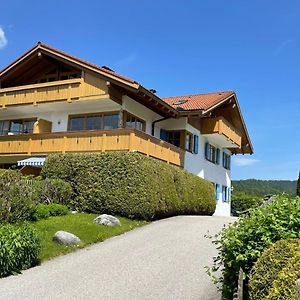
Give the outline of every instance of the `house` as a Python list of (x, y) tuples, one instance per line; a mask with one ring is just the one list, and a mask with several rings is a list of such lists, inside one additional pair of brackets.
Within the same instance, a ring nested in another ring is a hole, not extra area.
[(231, 181), (230, 176), (230, 159), (232, 154), (252, 154), (253, 150), (235, 93), (231, 91), (164, 98), (157, 96), (154, 90), (147, 89), (134, 80), (122, 76), (105, 66), (100, 67), (46, 45), (39, 43), (0, 72), (0, 166), (7, 167), (18, 162), (21, 166), (25, 158), (25, 165), (38, 164), (37, 160), (51, 153), (86, 152), (98, 152), (122, 150), (139, 152), (185, 169), (212, 182), (215, 186), (217, 206), (216, 215), (230, 215)]

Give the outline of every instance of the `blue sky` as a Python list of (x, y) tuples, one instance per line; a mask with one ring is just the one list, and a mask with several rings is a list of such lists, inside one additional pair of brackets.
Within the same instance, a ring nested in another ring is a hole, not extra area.
[(43, 42), (97, 64), (109, 66), (121, 74), (133, 78), (149, 88), (155, 88), (160, 96), (179, 95), (226, 90), (236, 90), (255, 150), (255, 155), (237, 156), (233, 158), (232, 177), (236, 179), (257, 178), (262, 179), (296, 179), (300, 166), (300, 94), (298, 90), (300, 81), (300, 2), (296, 0), (282, 1), (242, 1), (238, 0), (226, 1), (155, 1), (61, 1), (19, 1), (12, 0), (1, 3), (0, 34), (0, 68), (4, 67), (39, 41)]

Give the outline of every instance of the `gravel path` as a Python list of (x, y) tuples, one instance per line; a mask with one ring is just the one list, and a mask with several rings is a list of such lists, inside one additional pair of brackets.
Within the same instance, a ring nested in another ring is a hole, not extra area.
[(195, 216), (181, 216), (158, 221), (132, 231), (70, 254), (56, 258), (39, 266), (25, 271), (20, 275), (0, 279), (0, 299), (8, 300), (13, 299), (32, 300), (45, 299), (115, 299), (119, 300), (152, 299), (182, 299), (187, 300), (191, 299), (210, 300), (221, 299), (215, 287), (205, 272), (204, 267), (211, 264), (212, 258), (216, 251), (210, 240), (204, 237), (205, 233), (213, 234), (219, 231), (225, 224), (232, 222), (235, 218)]

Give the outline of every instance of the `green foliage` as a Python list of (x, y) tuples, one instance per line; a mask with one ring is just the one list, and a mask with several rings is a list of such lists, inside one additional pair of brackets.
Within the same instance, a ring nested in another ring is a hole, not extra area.
[(230, 225), (221, 231), (216, 237), (214, 242), (217, 246), (218, 251), (218, 255), (214, 260), (214, 265), (211, 271), (216, 271), (224, 266), (220, 280), (223, 284), (223, 299), (232, 299), (234, 289), (237, 282), (237, 278), (240, 267), (244, 270), (247, 281), (250, 270), (261, 254), (269, 245), (281, 239), (296, 238), (300, 238), (300, 203), (299, 198), (291, 199), (281, 196), (276, 199), (263, 208), (251, 210), (249, 215), (240, 217), (235, 223)]
[(9, 190), (10, 186), (21, 179), (21, 173), (17, 171), (8, 169), (9, 170), (4, 169), (0, 169), (0, 198), (2, 198), (5, 193)]
[(250, 274), (249, 285), (250, 299), (253, 300), (280, 299), (296, 300), (296, 295), (295, 282), (300, 276), (300, 239), (289, 239), (287, 240), (281, 240), (273, 244), (262, 253), (252, 269)]
[(21, 270), (26, 269), (35, 265), (38, 263), (38, 259), (40, 248), (40, 241), (36, 230), (27, 224), (19, 225), (9, 225), (0, 225), (0, 277), (4, 277), (13, 274), (19, 273)]
[(71, 202), (72, 192), (72, 188), (70, 184), (60, 179), (55, 179), (57, 178), (50, 179), (46, 178), (45, 180), (37, 180), (35, 183), (35, 187), (37, 191), (39, 197), (39, 201), (42, 203), (48, 204), (53, 203), (63, 204), (67, 205)]
[(31, 218), (32, 221), (36, 221), (49, 218), (51, 216), (57, 216), (64, 215), (68, 214), (69, 210), (68, 210), (67, 206), (55, 203), (47, 205), (45, 204), (39, 203), (36, 207), (34, 212), (32, 213)]
[(179, 214), (185, 214), (189, 213), (211, 215), (215, 209), (215, 203), (213, 186), (206, 181), (194, 175), (188, 173), (178, 168), (137, 153), (119, 152), (110, 152), (102, 154), (53, 154), (48, 157), (42, 171), (42, 177), (47, 178), (59, 178), (71, 184), (75, 196), (69, 205), (80, 211), (117, 214), (131, 218), (137, 218), (147, 220)]
[(2, 191), (0, 198), (0, 223), (14, 223), (29, 220), (31, 215), (35, 209), (36, 205), (38, 202), (38, 197), (36, 192), (34, 188), (30, 185), (23, 181), (18, 181), (12, 182), (5, 186), (5, 192)]
[[(56, 256), (74, 251), (79, 248), (82, 248), (90, 244), (102, 241), (110, 237), (118, 235), (143, 225), (148, 224), (144, 221), (130, 220), (122, 217), (118, 217), (121, 223), (121, 226), (116, 226), (112, 227), (95, 224), (93, 222), (97, 215), (93, 214), (88, 214), (79, 213), (75, 214), (69, 214), (64, 216), (60, 216), (42, 220), (33, 223), (32, 225), (38, 232), (41, 239), (41, 246), (40, 259), (43, 261), (52, 258)], [(52, 241), (52, 237), (58, 230), (62, 230), (73, 233), (81, 239), (81, 243), (76, 246), (68, 246), (60, 245)]]
[(263, 180), (249, 179), (247, 180), (243, 180), (231, 181), (235, 192), (243, 192), (247, 194), (259, 196), (264, 196), (269, 194), (273, 195), (285, 193), (291, 196), (296, 196), (296, 187), (297, 181), (279, 180)]
[(300, 198), (300, 171), (299, 174), (297, 182), (297, 191), (296, 192), (297, 196), (299, 196)]
[(233, 211), (237, 211), (241, 212), (247, 210), (251, 208), (255, 208), (259, 206), (263, 203), (263, 198), (258, 196), (250, 195), (243, 192), (234, 192), (232, 196), (231, 208)]

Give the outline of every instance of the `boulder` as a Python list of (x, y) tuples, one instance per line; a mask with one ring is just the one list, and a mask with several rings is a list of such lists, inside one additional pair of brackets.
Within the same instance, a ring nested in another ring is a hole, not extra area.
[(76, 245), (80, 243), (81, 241), (77, 236), (71, 233), (64, 231), (58, 231), (54, 234), (53, 238), (53, 242), (54, 241), (60, 244), (65, 245)]
[(121, 225), (121, 223), (118, 218), (115, 217), (111, 215), (103, 214), (95, 218), (93, 222), (96, 224), (108, 226), (112, 226)]

